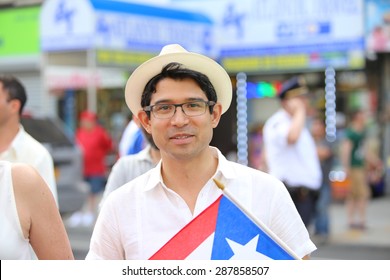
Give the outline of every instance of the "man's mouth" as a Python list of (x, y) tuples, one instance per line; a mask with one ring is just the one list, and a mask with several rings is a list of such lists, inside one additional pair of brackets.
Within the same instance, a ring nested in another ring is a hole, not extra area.
[(173, 139), (185, 139), (193, 136), (191, 135), (177, 135), (170, 138)]

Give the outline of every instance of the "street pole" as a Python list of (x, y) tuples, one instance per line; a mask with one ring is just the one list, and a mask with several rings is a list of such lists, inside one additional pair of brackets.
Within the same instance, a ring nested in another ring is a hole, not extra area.
[(241, 72), (237, 74), (237, 135), (237, 158), (238, 162), (244, 165), (248, 165), (248, 139), (247, 118), (247, 91), (246, 87), (247, 85), (246, 80), (247, 76), (245, 73)]

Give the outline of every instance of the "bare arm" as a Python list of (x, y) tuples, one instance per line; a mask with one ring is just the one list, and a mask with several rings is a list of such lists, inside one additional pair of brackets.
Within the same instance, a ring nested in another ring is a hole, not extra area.
[(287, 137), (287, 140), (288, 144), (295, 144), (299, 137), (304, 127), (306, 118), (306, 111), (304, 102), (301, 99), (297, 98), (293, 98), (284, 101), (284, 109), (291, 114), (292, 120)]
[(14, 187), (16, 203), (19, 217), (25, 237), (29, 239), (31, 245), (39, 259), (74, 259), (73, 253), (70, 244), (66, 231), (59, 212), (52, 194), (45, 182), (36, 170), (30, 166), (22, 164), (15, 164), (12, 169), (12, 176)]
[(342, 166), (347, 175), (349, 175), (350, 167), (350, 161), (352, 149), (352, 143), (350, 140), (346, 139), (344, 139), (341, 144), (340, 149), (340, 158)]

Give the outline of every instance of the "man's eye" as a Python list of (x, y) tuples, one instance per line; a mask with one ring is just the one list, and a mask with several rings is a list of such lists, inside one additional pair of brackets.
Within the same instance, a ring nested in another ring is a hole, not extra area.
[(188, 108), (197, 108), (201, 107), (201, 103), (199, 102), (195, 102), (191, 103), (188, 103), (186, 104)]
[(157, 111), (166, 111), (170, 110), (172, 106), (170, 105), (158, 105), (160, 106), (156, 106), (155, 109)]

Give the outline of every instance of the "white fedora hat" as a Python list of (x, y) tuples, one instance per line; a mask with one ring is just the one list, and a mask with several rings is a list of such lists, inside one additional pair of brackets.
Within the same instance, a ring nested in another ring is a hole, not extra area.
[(186, 51), (183, 47), (177, 44), (171, 44), (163, 47), (159, 55), (148, 60), (135, 69), (127, 81), (125, 91), (125, 99), (128, 106), (132, 113), (136, 114), (142, 109), (141, 104), (141, 96), (148, 81), (161, 72), (161, 71), (168, 63), (175, 62), (182, 64), (186, 69), (194, 70), (204, 74), (208, 77), (216, 92), (218, 101), (222, 104), (222, 113), (226, 112), (230, 105), (232, 97), (232, 84), (229, 76), (222, 66), (215, 61), (203, 55)]

